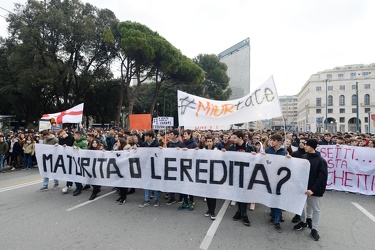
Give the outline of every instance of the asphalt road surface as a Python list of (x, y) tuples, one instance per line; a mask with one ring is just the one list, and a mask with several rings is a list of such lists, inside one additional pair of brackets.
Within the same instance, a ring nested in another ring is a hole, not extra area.
[(321, 218), (318, 230), (321, 237), (320, 241), (314, 241), (310, 236), (310, 230), (294, 231), (291, 220), (295, 214), (283, 212), (284, 221), (281, 225), (284, 231), (279, 234), (269, 222), (269, 208), (257, 203), (254, 211), (248, 211), (251, 227), (245, 227), (241, 221), (231, 221), (237, 206), (230, 206), (230, 201), (218, 200), (216, 210), (217, 218), (215, 221), (203, 216), (208, 207), (201, 197), (195, 197), (196, 207), (194, 211), (177, 210), (179, 204), (165, 205), (164, 193), (160, 195), (160, 207), (151, 206), (143, 208), (138, 206), (143, 201), (144, 191), (138, 188), (134, 194), (129, 195), (125, 204), (119, 205), (114, 201), (119, 197), (111, 187), (104, 187), (96, 200), (88, 201), (92, 190), (83, 191), (79, 196), (73, 196), (71, 191), (67, 194), (62, 194), (61, 190), (66, 184), (61, 181), (59, 189), (52, 189), (53, 184), (50, 180), (49, 191), (37, 192), (41, 185), (42, 180), (37, 169), (24, 171), (18, 170), (0, 174), (0, 227), (1, 231), (0, 250), (15, 249), (154, 249), (318, 249), (375, 249), (375, 197), (341, 192), (327, 191), (322, 199)]

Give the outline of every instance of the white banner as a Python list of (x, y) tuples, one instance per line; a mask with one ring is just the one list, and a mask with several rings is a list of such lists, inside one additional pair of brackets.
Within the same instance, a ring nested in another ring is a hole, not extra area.
[(173, 148), (141, 148), (131, 151), (108, 151), (78, 150), (67, 147), (36, 144), (36, 155), (41, 176), (55, 179), (107, 186), (130, 187), (190, 194), (203, 197), (211, 197), (236, 201), (261, 203), (270, 207), (280, 208), (297, 214), (301, 213), (306, 200), (305, 192), (307, 187), (309, 168), (309, 161), (302, 159), (288, 158), (281, 156), (244, 153), (240, 152), (224, 152), (217, 150), (180, 150)]
[(282, 116), (282, 112), (275, 85), (272, 77), (271, 77), (252, 93), (242, 98), (228, 101), (219, 101), (203, 98), (180, 91), (178, 91), (178, 108), (179, 126), (184, 126), (189, 128), (204, 127), (214, 129), (221, 126), (228, 126), (232, 124), (236, 124), (273, 118)]
[(375, 195), (375, 148), (356, 147), (352, 146), (320, 145), (317, 149), (321, 154), (322, 157), (326, 159), (328, 167), (328, 172), (327, 189), (352, 192), (368, 195)]

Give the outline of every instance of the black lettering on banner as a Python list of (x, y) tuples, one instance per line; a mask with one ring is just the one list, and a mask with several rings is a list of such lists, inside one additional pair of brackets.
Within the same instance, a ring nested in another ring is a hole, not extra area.
[(199, 179), (199, 174), (202, 173), (207, 173), (207, 169), (201, 169), (200, 166), (201, 164), (209, 162), (207, 160), (203, 159), (197, 159), (196, 162), (196, 182), (199, 183), (207, 183), (207, 180)]
[[(211, 160), (210, 163), (210, 184), (221, 184), (225, 183), (225, 182), (227, 178), (227, 167), (225, 161), (221, 160)], [(217, 181), (214, 180), (214, 174), (215, 164), (220, 164), (223, 168), (223, 176), (221, 180)]]
[(53, 167), (52, 158), (52, 154), (48, 155), (48, 156), (44, 154), (43, 153), (43, 158), (42, 156), (43, 162), (43, 171), (46, 172), (47, 172), (47, 161), (51, 161), (49, 162), (50, 164), (50, 168), (52, 173)]
[(71, 174), (72, 174), (73, 164), (71, 163), (73, 163), (72, 159), (73, 157), (69, 155), (67, 155), (67, 157), (69, 160), (69, 169), (68, 173)]
[(239, 166), (240, 167), (239, 176), (239, 187), (242, 188), (243, 188), (244, 174), (244, 167), (249, 167), (249, 163), (247, 162), (234, 162), (235, 167), (236, 166)]
[(62, 155), (58, 155), (57, 159), (55, 164), (54, 173), (56, 173), (58, 168), (61, 167), (65, 175), (66, 173), (66, 171), (64, 163), (63, 157)]
[(82, 176), (82, 169), (80, 165), (79, 166), (80, 158), (78, 158), (77, 162), (76, 160), (73, 156), (73, 160), (75, 164), (76, 168), (76, 170), (75, 175), (80, 176)]
[(83, 177), (85, 177), (85, 172), (89, 178), (92, 178), (92, 175), (87, 171), (86, 167), (89, 167), (90, 165), (90, 158), (81, 158), (81, 168), (82, 166)]
[(177, 180), (177, 178), (175, 177), (169, 177), (169, 171), (177, 171), (177, 167), (170, 167), (169, 164), (171, 162), (176, 162), (176, 158), (165, 158), (164, 161), (165, 161), (164, 176), (164, 180)]
[[(272, 194), (272, 192), (270, 184), (266, 170), (263, 164), (255, 164), (255, 166), (249, 183), (248, 188), (250, 191), (253, 187), (254, 183), (261, 184), (265, 185), (269, 194)], [(262, 174), (263, 180), (257, 180), (255, 179), (258, 173), (259, 170)]]
[(237, 106), (236, 110), (240, 110), (241, 109), (245, 107), (243, 106), (242, 105), (240, 109), (240, 105), (243, 103), (242, 101), (238, 101), (237, 105), (236, 103), (235, 106), (236, 108)]
[(97, 160), (95, 157), (93, 161), (92, 170), (93, 178), (97, 178), (96, 173), (96, 164)]
[(229, 185), (232, 186), (233, 186), (233, 161), (230, 161), (229, 172)]
[(157, 176), (155, 173), (155, 168), (154, 157), (151, 157), (151, 176), (152, 174), (151, 178), (154, 179), (159, 179), (160, 181), (161, 177), (162, 176)]
[(255, 97), (257, 104), (259, 104), (263, 103), (264, 97), (262, 97), (262, 98), (259, 102), (258, 97), (257, 93), (261, 90), (259, 89), (257, 89), (254, 94), (255, 96)]
[(105, 178), (103, 168), (103, 163), (107, 161), (107, 158), (97, 158), (97, 161), (100, 162), (99, 168), (100, 172), (100, 176), (103, 180)]
[(276, 192), (277, 195), (281, 195), (281, 192), (280, 192), (282, 185), (290, 179), (291, 175), (291, 170), (289, 168), (285, 167), (280, 167), (277, 173), (279, 175), (280, 175), (282, 171), (286, 171), (287, 172), (286, 176), (279, 181), (277, 185)]
[[(129, 165), (131, 178), (142, 178), (141, 176), (141, 172), (140, 159), (138, 158), (129, 158)], [(134, 163), (136, 166), (137, 171), (135, 174), (134, 167)]]
[[(123, 176), (122, 176), (118, 166), (116, 162), (116, 159), (115, 158), (111, 158), (108, 160), (107, 171), (107, 178), (109, 179), (111, 174), (117, 174), (118, 177), (123, 178)], [(115, 167), (114, 168), (114, 170), (111, 170), (111, 166)]]
[[(265, 88), (265, 96), (268, 102), (274, 101), (272, 100), (276, 97), (275, 96), (273, 92), (270, 88)], [(271, 98), (272, 99), (269, 99), (269, 95)]]
[[(181, 170), (180, 173), (180, 181), (184, 181), (184, 174), (186, 175), (190, 182), (193, 182), (193, 180), (190, 175), (187, 169), (192, 169), (192, 160), (190, 159), (180, 159), (180, 166)], [(185, 164), (186, 162), (186, 166)]]

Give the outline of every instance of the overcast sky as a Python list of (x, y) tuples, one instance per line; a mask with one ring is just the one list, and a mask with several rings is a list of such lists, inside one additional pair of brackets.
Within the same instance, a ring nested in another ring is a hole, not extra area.
[[(311, 75), (319, 71), (349, 64), (364, 64), (375, 63), (374, 53), (375, 49), (375, 34), (373, 29), (375, 21), (375, 1), (369, 0), (233, 0), (191, 0), (187, 1), (165, 0), (88, 0), (82, 2), (88, 2), (99, 8), (106, 8), (112, 10), (120, 21), (132, 20), (144, 24), (164, 37), (190, 59), (201, 53), (206, 54), (217, 54), (250, 36), (251, 56), (251, 90), (260, 85), (271, 75), (273, 75), (279, 95), (288, 95), (297, 94)], [(26, 0), (0, 0), (0, 7), (13, 11), (15, 2), (24, 4)], [(9, 36), (6, 29), (7, 24), (4, 18), (0, 17), (0, 36)], [(0, 8), (0, 16), (6, 16), (7, 12)]]

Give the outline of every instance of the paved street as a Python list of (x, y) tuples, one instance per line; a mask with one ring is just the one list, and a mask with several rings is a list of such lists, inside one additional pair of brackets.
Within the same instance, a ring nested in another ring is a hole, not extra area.
[(208, 208), (202, 198), (196, 197), (196, 209), (192, 211), (177, 211), (178, 203), (167, 207), (163, 193), (160, 199), (161, 207), (152, 206), (143, 208), (137, 207), (143, 200), (143, 190), (137, 189), (135, 194), (129, 195), (126, 204), (120, 205), (114, 201), (119, 197), (110, 187), (104, 187), (96, 200), (88, 201), (91, 191), (83, 191), (81, 195), (74, 197), (71, 192), (65, 195), (60, 191), (66, 182), (60, 183), (60, 188), (56, 190), (52, 189), (53, 184), (51, 180), (48, 191), (36, 192), (42, 184), (37, 168), (26, 171), (18, 170), (0, 174), (0, 224), (1, 232), (0, 249), (194, 249), (356, 249), (375, 249), (375, 197), (339, 192), (327, 191), (322, 200), (322, 214), (319, 228), (320, 242), (313, 241), (309, 235), (311, 230), (293, 231), (291, 220), (294, 215), (288, 212), (282, 212), (285, 221), (282, 225), (284, 233), (277, 233), (269, 223), (269, 208), (257, 203), (255, 211), (248, 211), (251, 227), (246, 227), (239, 221), (231, 221), (237, 207), (228, 206), (229, 201), (218, 201), (216, 212), (219, 216), (215, 222), (203, 216)]

